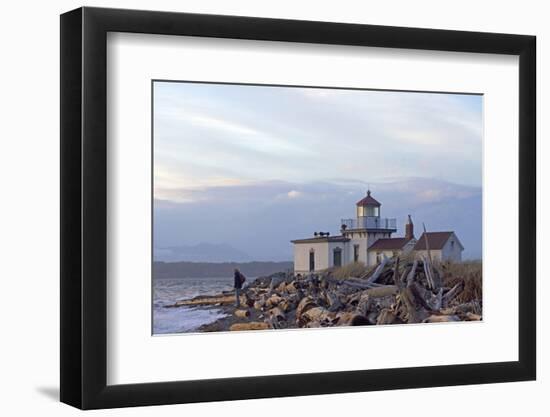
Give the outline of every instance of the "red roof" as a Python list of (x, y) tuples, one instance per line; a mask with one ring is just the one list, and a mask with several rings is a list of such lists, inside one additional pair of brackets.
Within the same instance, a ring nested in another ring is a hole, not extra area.
[[(413, 250), (426, 250), (426, 234), (428, 238), (429, 250), (438, 250), (442, 249), (448, 240), (455, 232), (449, 231), (443, 232), (431, 232), (423, 233), (418, 240)], [(459, 240), (456, 238), (457, 242)], [(461, 246), (460, 242), (458, 242)]]
[(411, 239), (405, 238), (383, 238), (375, 241), (367, 250), (398, 250), (403, 248)]
[(369, 189), (367, 192), (367, 196), (362, 199), (355, 204), (358, 206), (365, 206), (369, 205), (374, 206), (381, 206), (381, 204), (371, 196), (371, 193)]

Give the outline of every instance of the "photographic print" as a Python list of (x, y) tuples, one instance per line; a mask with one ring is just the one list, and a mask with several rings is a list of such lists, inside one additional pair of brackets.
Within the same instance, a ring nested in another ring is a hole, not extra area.
[(483, 96), (478, 94), (419, 92), (154, 80), (152, 85), (153, 195), (152, 333), (156, 335), (229, 331), (265, 330), (482, 321), (482, 188)]

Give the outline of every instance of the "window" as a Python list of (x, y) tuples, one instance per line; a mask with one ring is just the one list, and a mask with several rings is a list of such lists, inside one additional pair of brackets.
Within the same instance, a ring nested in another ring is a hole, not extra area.
[(333, 265), (336, 267), (341, 267), (342, 265), (342, 252), (341, 248), (335, 248), (333, 251)]
[(374, 217), (378, 217), (379, 215), (379, 207), (373, 206), (368, 206), (366, 207), (365, 208), (364, 214), (365, 216)]
[(313, 249), (311, 249), (309, 255), (309, 271), (312, 272), (315, 270), (315, 253)]
[(354, 262), (358, 262), (359, 260), (359, 247), (361, 247), (357, 244), (355, 245), (354, 246)]

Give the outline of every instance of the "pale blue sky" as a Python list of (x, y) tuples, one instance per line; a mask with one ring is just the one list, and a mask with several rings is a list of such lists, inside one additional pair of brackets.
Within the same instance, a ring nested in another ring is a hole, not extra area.
[(252, 182), (275, 180), (305, 182), (323, 180), (338, 181), (359, 180), (376, 182), (390, 178), (417, 177), (437, 178), (464, 185), (481, 185), (482, 96), (439, 94), (231, 85), (169, 82), (155, 82), (154, 96), (155, 184), (155, 198), (186, 201), (186, 192), (214, 186), (243, 185)]
[[(363, 196), (369, 183), (375, 195), (384, 196), (382, 212), (400, 219), (411, 212), (433, 218), (434, 227), (459, 230), (474, 254), (481, 251), (481, 228), (482, 112), (482, 96), (469, 95), (256, 86), (169, 82), (154, 82), (154, 146), (155, 248), (202, 242), (228, 244), (248, 254), (254, 259), (289, 259), (291, 246), (288, 241), (320, 229), (337, 232), (340, 218), (353, 216), (354, 202)], [(270, 235), (270, 241), (258, 246), (255, 237), (259, 231)], [(243, 231), (245, 221), (249, 230)]]

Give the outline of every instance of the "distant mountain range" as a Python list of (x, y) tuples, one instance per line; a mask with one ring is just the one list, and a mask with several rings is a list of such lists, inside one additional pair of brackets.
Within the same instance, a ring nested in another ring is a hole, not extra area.
[(293, 269), (293, 262), (260, 262), (256, 261), (243, 263), (233, 262), (223, 262), (219, 263), (201, 262), (154, 262), (153, 267), (153, 276), (155, 279), (164, 278), (182, 278), (193, 277), (197, 278), (216, 277), (232, 277), (235, 268), (238, 268), (245, 276), (250, 277), (266, 276), (278, 272), (283, 272)]
[(205, 242), (194, 245), (186, 245), (163, 247), (155, 248), (154, 253), (154, 261), (175, 262), (181, 261), (204, 262), (245, 262), (252, 261), (248, 254), (228, 244), (203, 243)]

